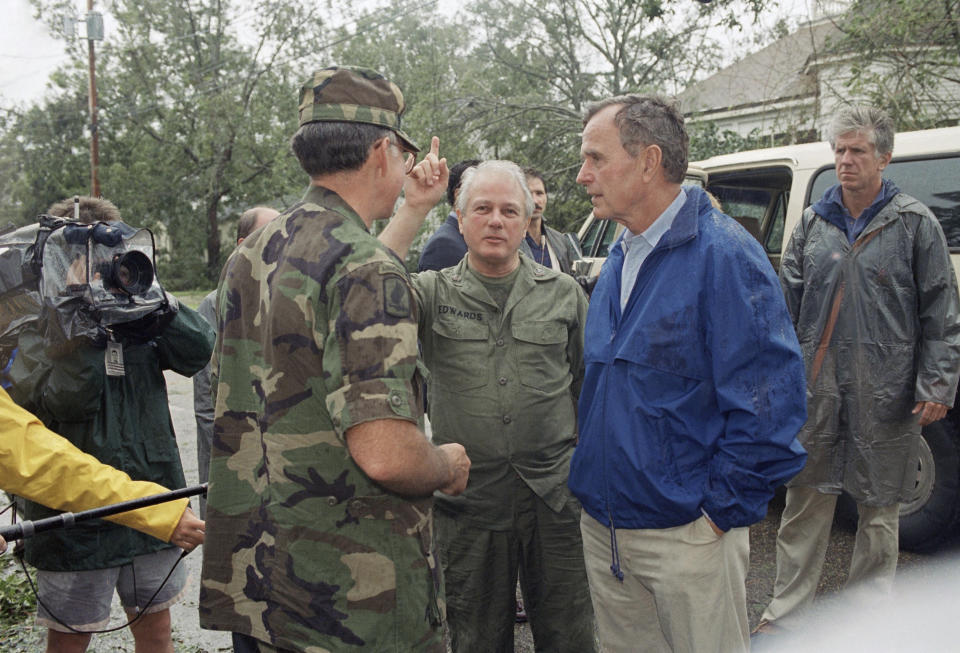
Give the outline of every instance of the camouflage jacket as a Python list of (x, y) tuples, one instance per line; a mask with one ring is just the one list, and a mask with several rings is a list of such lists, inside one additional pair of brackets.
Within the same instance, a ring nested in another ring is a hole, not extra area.
[(587, 310), (587, 298), (571, 276), (542, 267), (523, 255), (503, 312), (465, 259), (456, 266), (437, 272), (427, 271), (414, 276), (420, 313), (420, 335), (424, 360), (430, 372), (429, 406), (434, 443), (462, 442), (471, 460), (470, 481), (465, 492), (458, 496), (437, 495), (437, 509), (468, 520), (483, 528), (506, 530), (513, 527), (513, 479), (518, 475), (552, 509), (559, 512), (571, 497), (566, 485), (577, 430), (575, 409), (583, 374), (583, 327)]
[(213, 368), (218, 371), (199, 619), (203, 627), (244, 633), (280, 648), (302, 650), (442, 651), (442, 592), (433, 550), (431, 498), (413, 501), (387, 491), (370, 480), (348, 455), (344, 432), (360, 422), (382, 419), (421, 420), (422, 406), (417, 369), (416, 314), (409, 279), (397, 258), (369, 234), (359, 216), (333, 191), (311, 186), (303, 200), (242, 243), (225, 266), (218, 293), (219, 328)]

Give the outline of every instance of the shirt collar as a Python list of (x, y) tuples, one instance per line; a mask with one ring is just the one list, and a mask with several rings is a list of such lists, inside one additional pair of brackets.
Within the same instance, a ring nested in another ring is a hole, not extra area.
[(626, 229), (623, 236), (622, 245), (625, 253), (632, 246), (639, 243), (638, 239), (645, 241), (649, 249), (654, 248), (662, 237), (671, 227), (674, 221), (687, 199), (686, 191), (681, 187), (677, 196), (673, 201), (655, 221), (642, 232), (638, 234)]
[[(846, 219), (853, 220), (854, 218), (843, 203), (842, 194), (842, 186), (838, 184), (828, 189), (825, 200), (833, 204)], [(881, 187), (871, 204), (863, 212), (859, 217), (861, 218), (874, 215), (881, 207), (878, 205), (885, 205), (889, 195), (888, 180), (884, 179), (882, 182)]]

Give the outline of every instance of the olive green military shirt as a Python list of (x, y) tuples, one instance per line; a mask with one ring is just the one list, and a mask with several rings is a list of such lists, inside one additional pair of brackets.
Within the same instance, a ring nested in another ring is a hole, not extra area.
[(201, 627), (243, 633), (279, 648), (297, 650), (443, 651), (441, 582), (432, 544), (432, 498), (410, 499), (390, 492), (373, 482), (351, 458), (344, 437), (350, 427), (369, 420), (396, 419), (416, 422), (422, 417), (421, 378), (417, 371), (416, 307), (409, 279), (396, 256), (370, 235), (359, 216), (334, 192), (312, 186), (302, 201), (242, 242), (226, 264), (218, 293), (219, 332), (212, 368), (218, 370), (200, 606)]
[(428, 403), (434, 443), (463, 443), (471, 460), (470, 480), (464, 493), (456, 497), (436, 495), (437, 509), (466, 519), (481, 527), (499, 530), (511, 528), (513, 522), (512, 489), (516, 474), (554, 510), (559, 510), (570, 496), (566, 486), (570, 460), (576, 441), (576, 403), (583, 374), (583, 333), (588, 301), (577, 283), (570, 276), (544, 268), (525, 257), (520, 257), (520, 270), (502, 311), (464, 258), (456, 267), (415, 275), (422, 354), (430, 374)]

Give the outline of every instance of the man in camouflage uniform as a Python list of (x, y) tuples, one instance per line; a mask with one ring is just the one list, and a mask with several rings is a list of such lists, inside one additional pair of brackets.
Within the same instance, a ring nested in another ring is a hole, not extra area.
[[(193, 391), (196, 432), (198, 471), (198, 479), (200, 483), (207, 483), (209, 466), (211, 443), (213, 439), (214, 412), (210, 382), (211, 376), (211, 368), (209, 363), (193, 377)], [(237, 245), (241, 244), (246, 237), (278, 216), (279, 212), (271, 207), (256, 206), (242, 213), (237, 225)], [(217, 326), (216, 305), (217, 290), (212, 290), (202, 300), (196, 310), (215, 330)], [(199, 498), (200, 518), (204, 519), (206, 512), (206, 496), (202, 494)]]
[[(593, 616), (579, 529), (580, 507), (566, 486), (576, 435), (575, 405), (583, 375), (583, 329), (588, 301), (573, 278), (518, 254), (535, 206), (521, 169), (510, 161), (486, 161), (466, 171), (455, 206), (468, 251), (457, 266), (415, 275), (423, 357), (431, 375), (429, 403), (434, 442), (463, 442), (472, 461), (470, 485), (460, 497), (437, 497), (436, 532), (445, 579), (452, 648), (455, 653), (513, 650), (515, 593), (518, 572), (537, 650), (581, 653), (594, 650)], [(382, 238), (399, 253), (405, 243), (395, 243), (386, 230)]]
[(315, 73), (300, 91), (299, 126), (291, 147), (312, 182), (304, 198), (237, 248), (225, 266), (217, 298), (221, 322), (213, 368), (219, 371), (200, 606), (202, 627), (233, 631), (236, 651), (302, 650), (441, 651), (444, 606), (433, 548), (431, 492), (460, 493), (466, 485), (469, 461), (460, 444), (431, 445), (417, 426), (422, 414), (417, 357), (417, 314), (410, 283), (399, 260), (368, 233), (373, 220), (389, 217), (404, 185), (407, 204), (415, 208), (429, 189), (446, 183), (446, 162), (437, 159), (436, 146), (409, 177), (416, 147), (399, 128), (405, 101), (398, 87), (371, 70), (331, 67)]

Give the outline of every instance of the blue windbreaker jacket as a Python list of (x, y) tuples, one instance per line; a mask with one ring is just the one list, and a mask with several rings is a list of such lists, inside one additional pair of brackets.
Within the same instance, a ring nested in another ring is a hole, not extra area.
[(713, 209), (701, 188), (686, 188), (688, 198), (673, 224), (644, 262), (623, 314), (619, 302), (623, 252), (619, 241), (612, 247), (591, 298), (585, 332), (586, 373), (579, 402), (579, 443), (572, 459), (569, 486), (589, 515), (609, 527), (635, 529), (675, 527), (698, 519), (704, 511), (722, 530), (749, 525), (762, 519), (776, 487), (800, 471), (807, 456), (795, 437), (806, 420), (804, 370), (800, 350), (776, 275), (758, 242), (732, 219)]

